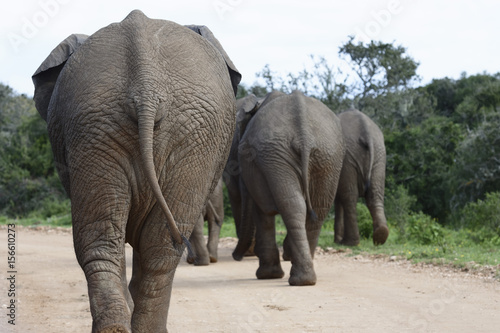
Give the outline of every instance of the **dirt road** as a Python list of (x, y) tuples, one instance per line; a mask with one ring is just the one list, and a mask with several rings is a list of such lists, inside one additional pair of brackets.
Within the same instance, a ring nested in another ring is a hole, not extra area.
[[(220, 245), (219, 262), (206, 267), (195, 267), (182, 262), (176, 271), (167, 329), (171, 332), (498, 332), (500, 328), (500, 283), (488, 276), (434, 267), (412, 265), (405, 261), (348, 256), (344, 253), (318, 253), (314, 261), (318, 279), (316, 287), (290, 287), (287, 282), (290, 263), (284, 263), (285, 278), (277, 280), (257, 280), (254, 275), (258, 265), (257, 258), (246, 258), (241, 262), (233, 261), (230, 254), (235, 244), (233, 239), (224, 239)], [(16, 266), (15, 283), (16, 301), (15, 326), (8, 324), (9, 302), (8, 291), (10, 284), (7, 262), (7, 230), (3, 225), (0, 229), (0, 277), (1, 301), (0, 332), (91, 332), (91, 322), (85, 278), (76, 261), (72, 245), (72, 237), (69, 231), (41, 228), (37, 230), (18, 227), (16, 235)], [(130, 248), (128, 248), (128, 266), (130, 270)]]

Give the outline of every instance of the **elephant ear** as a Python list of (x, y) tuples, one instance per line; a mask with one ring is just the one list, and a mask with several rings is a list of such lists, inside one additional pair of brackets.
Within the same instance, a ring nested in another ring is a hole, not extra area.
[(69, 58), (85, 41), (88, 37), (87, 35), (79, 34), (72, 34), (58, 45), (50, 54), (39, 67), (33, 75), (32, 78), (35, 88), (34, 97), (35, 105), (38, 111), (44, 120), (46, 120), (49, 103), (56, 83), (59, 75), (66, 62)]
[(191, 25), (187, 25), (186, 27), (192, 30), (200, 35), (209, 41), (220, 53), (223, 57), (226, 63), (230, 76), (235, 96), (236, 96), (238, 84), (240, 83), (242, 76), (236, 68), (218, 40), (215, 37), (211, 31), (205, 26)]
[(262, 101), (257, 98), (253, 93), (247, 96), (238, 100), (237, 103), (237, 116), (236, 120), (239, 131), (240, 138), (242, 137), (246, 129), (248, 123), (255, 114), (259, 109), (261, 105)]

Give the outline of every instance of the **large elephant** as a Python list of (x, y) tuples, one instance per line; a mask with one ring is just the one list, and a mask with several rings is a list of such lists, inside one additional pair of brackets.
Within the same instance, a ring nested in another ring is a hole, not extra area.
[[(33, 76), (36, 107), (46, 122), (60, 179), (71, 200), (74, 246), (77, 259), (86, 276), (93, 324), (92, 332), (165, 332), (173, 277), (184, 249), (183, 239), (189, 237), (207, 199), (220, 177), (228, 155), (235, 124), (235, 91), (241, 77), (219, 43), (206, 27), (184, 27), (169, 21), (148, 19), (141, 11), (132, 11), (122, 22), (109, 25), (90, 36), (72, 35), (52, 51)], [(133, 273), (128, 290), (125, 265), (125, 241), (133, 246)]]
[(255, 252), (259, 258), (259, 267), (256, 273), (258, 279), (279, 278), (284, 276), (275, 239), (275, 215), (280, 213), (287, 228), (287, 235), (284, 245), (284, 257), (291, 258), (292, 266), (289, 279), (289, 285), (315, 285), (316, 277), (312, 261), (323, 221), (333, 204), (344, 157), (344, 145), (340, 122), (337, 116), (318, 100), (304, 96), (301, 92), (296, 91), (288, 95), (277, 92), (272, 93), (261, 103), (252, 95), (237, 105), (244, 105), (238, 112), (239, 141), (238, 148), (238, 159), (241, 171), (240, 189), (241, 193), (241, 224), (239, 241), (246, 246), (240, 246), (240, 256), (250, 243), (253, 236), (253, 229), (245, 226), (255, 224)]
[[(223, 184), (222, 179), (219, 179), (214, 191), (210, 196), (197, 222), (189, 239), (194, 251), (194, 256), (188, 256), (187, 262), (197, 265), (206, 265), (217, 262), (218, 258), (218, 244), (221, 227), (224, 219)], [(204, 224), (206, 219), (208, 226), (208, 243), (205, 243), (205, 238), (203, 234)]]
[(360, 239), (357, 222), (356, 204), (359, 197), (364, 197), (373, 220), (373, 242), (377, 245), (384, 244), (388, 236), (389, 232), (384, 211), (384, 199), (386, 156), (383, 134), (377, 125), (367, 116), (357, 110), (349, 110), (339, 114), (346, 146), (346, 152), (335, 202), (335, 242), (347, 245), (358, 245)]

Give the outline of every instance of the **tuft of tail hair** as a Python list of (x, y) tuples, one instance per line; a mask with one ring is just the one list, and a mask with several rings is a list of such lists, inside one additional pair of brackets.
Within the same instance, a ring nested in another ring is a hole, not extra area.
[(187, 248), (188, 252), (188, 258), (191, 257), (195, 258), (195, 254), (191, 245), (189, 241), (185, 236), (181, 234), (181, 237), (183, 241)]

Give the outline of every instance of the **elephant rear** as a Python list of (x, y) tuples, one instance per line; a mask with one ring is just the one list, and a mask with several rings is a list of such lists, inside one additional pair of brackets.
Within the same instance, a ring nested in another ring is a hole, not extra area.
[[(209, 194), (217, 183), (228, 155), (235, 122), (234, 94), (241, 75), (235, 69), (218, 42), (206, 27), (193, 30), (168, 21), (150, 19), (138, 11), (134, 11), (121, 22), (109, 25), (89, 37), (74, 36), (62, 42), (42, 64), (34, 76), (36, 105), (41, 115), (47, 121), (50, 140), (61, 180), (71, 199), (74, 245), (77, 259), (87, 279), (94, 332), (165, 332), (173, 277), (184, 248), (180, 240), (189, 236)], [(124, 243), (129, 242), (134, 250), (132, 278), (127, 289)]]
[[(345, 151), (340, 123), (336, 115), (320, 102), (297, 91), (289, 95), (278, 93), (270, 94), (271, 100), (264, 100), (259, 108), (248, 108), (248, 112), (253, 113), (253, 117), (242, 117), (247, 123), (240, 123), (240, 129), (245, 129), (238, 147), (238, 159), (241, 168), (242, 188), (242, 223), (243, 227), (253, 223), (258, 225), (256, 234), (255, 251), (259, 258), (259, 268), (256, 274), (259, 279), (280, 278), (284, 273), (281, 268), (274, 232), (274, 216), (280, 213), (287, 228), (283, 257), (292, 261), (289, 281), (289, 285), (315, 285), (316, 279), (312, 260), (323, 221), (333, 204)], [(237, 256), (233, 255), (237, 260), (242, 257), (245, 247), (240, 248), (240, 244), (251, 244), (252, 229), (247, 227), (246, 234), (240, 231)]]

